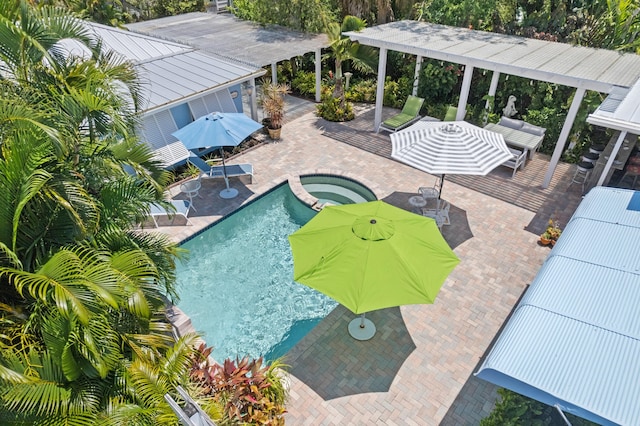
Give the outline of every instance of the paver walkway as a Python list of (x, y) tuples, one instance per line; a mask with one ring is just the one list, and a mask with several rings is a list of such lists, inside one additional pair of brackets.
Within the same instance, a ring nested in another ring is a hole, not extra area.
[[(285, 361), (291, 367), (287, 425), (474, 425), (491, 410), (495, 397), (494, 387), (473, 377), (473, 373), (505, 320), (549, 253), (549, 249), (537, 245), (538, 236), (552, 213), (565, 224), (580, 200), (578, 189), (566, 187), (572, 168), (562, 164), (550, 188), (543, 190), (538, 187), (547, 164), (544, 156), (536, 154), (536, 158), (512, 180), (510, 169), (499, 168), (486, 177), (462, 178), (448, 176), (443, 195), (452, 205), (452, 225), (443, 229), (443, 234), (462, 261), (448, 278), (433, 305), (415, 305), (377, 311), (369, 315), (379, 330), (372, 340), (359, 343), (348, 336), (347, 325), (354, 315), (339, 306), (289, 352)], [(241, 192), (235, 200), (222, 200), (217, 194), (224, 187), (221, 180), (203, 180), (202, 198), (193, 199), (198, 212), (189, 215), (195, 226), (166, 226), (159, 229), (181, 240), (294, 175), (327, 171), (356, 178), (370, 187), (379, 197), (407, 209), (407, 199), (421, 186), (433, 184), (434, 177), (380, 155), (355, 147), (330, 131), (332, 138), (322, 135), (327, 125), (310, 112), (288, 123), (283, 129), (281, 141), (260, 146), (231, 161), (253, 163), (256, 181), (232, 179), (231, 184)], [(352, 134), (362, 140), (387, 137), (363, 129)], [(174, 188), (173, 193), (177, 198), (185, 198)]]

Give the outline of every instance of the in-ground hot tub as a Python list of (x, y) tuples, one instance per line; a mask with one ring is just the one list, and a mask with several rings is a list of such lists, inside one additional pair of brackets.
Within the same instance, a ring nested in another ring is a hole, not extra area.
[(332, 175), (308, 175), (306, 176), (300, 176), (300, 181), (304, 190), (314, 197), (318, 199), (317, 203), (321, 205), (328, 204), (335, 205), (351, 204), (378, 200), (376, 196), (368, 187), (354, 180), (348, 178)]

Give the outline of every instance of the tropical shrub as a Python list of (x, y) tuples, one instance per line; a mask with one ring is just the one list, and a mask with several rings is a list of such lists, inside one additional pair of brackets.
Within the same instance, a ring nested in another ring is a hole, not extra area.
[(418, 96), (428, 100), (434, 103), (451, 103), (454, 93), (459, 81), (462, 71), (459, 65), (441, 62), (441, 61), (430, 60), (424, 62), (420, 74), (418, 90)]
[(367, 79), (363, 80), (359, 80), (354, 82), (350, 85), (349, 90), (345, 94), (347, 100), (353, 102), (364, 102), (366, 103), (375, 102), (377, 87), (377, 83), (375, 79)]
[(234, 14), (241, 19), (248, 20), (264, 24), (275, 24), (302, 31), (314, 33), (318, 33), (324, 30), (326, 22), (333, 22), (336, 18), (332, 0), (301, 0), (297, 1), (283, 0), (234, 0), (233, 5), (231, 9)]
[(329, 121), (340, 122), (349, 121), (354, 119), (355, 115), (353, 111), (353, 106), (351, 102), (342, 102), (340, 99), (333, 96), (333, 89), (329, 86), (322, 86), (321, 101), (316, 107), (316, 114), (321, 117)]
[(294, 92), (301, 95), (313, 95), (315, 92), (315, 72), (298, 71), (295, 76), (291, 82), (291, 87)]
[(204, 11), (204, 0), (156, 0), (153, 8), (155, 13), (160, 17), (177, 15), (192, 12), (200, 12)]
[(222, 365), (211, 363), (209, 356), (212, 349), (202, 344), (198, 350), (197, 356), (193, 358), (191, 369), (191, 379), (203, 390), (203, 394), (210, 397), (215, 401), (224, 406), (225, 414), (228, 420), (241, 422), (245, 424), (285, 425), (283, 416), (286, 411), (284, 405), (287, 395), (287, 391), (280, 373), (285, 366), (281, 362), (277, 361), (268, 366), (263, 364), (263, 358), (251, 360), (247, 357), (233, 361), (227, 358)]
[[(549, 406), (506, 389), (501, 388), (497, 390), (500, 398), (496, 404), (494, 409), (489, 416), (481, 420), (480, 426), (518, 426), (522, 425), (549, 426), (565, 424), (564, 420), (560, 416), (555, 407)], [(574, 426), (596, 426), (592, 422), (567, 414), (566, 415)]]
[(383, 105), (395, 108), (402, 108), (411, 91), (411, 81), (406, 77), (401, 77), (396, 81), (392, 81), (391, 77), (387, 77), (385, 81)]

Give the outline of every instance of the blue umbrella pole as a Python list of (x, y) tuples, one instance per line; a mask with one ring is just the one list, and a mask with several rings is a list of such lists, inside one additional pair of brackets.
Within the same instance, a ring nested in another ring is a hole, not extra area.
[(222, 158), (223, 170), (224, 179), (226, 184), (226, 188), (228, 189), (230, 188), (228, 178), (226, 171), (226, 167), (224, 155), (223, 147), (221, 147), (219, 148), (221, 157)]

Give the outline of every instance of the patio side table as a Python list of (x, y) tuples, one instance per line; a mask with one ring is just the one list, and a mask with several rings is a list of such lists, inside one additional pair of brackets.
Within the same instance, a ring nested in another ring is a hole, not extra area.
[(427, 203), (425, 199), (422, 195), (414, 195), (409, 198), (409, 204), (413, 207), (413, 211), (418, 214), (421, 214), (421, 208), (426, 206)]
[(199, 194), (199, 190), (201, 189), (201, 183), (199, 177), (198, 179), (192, 180), (185, 182), (180, 185), (180, 190), (188, 196), (191, 206), (194, 211), (197, 211), (193, 204), (193, 196), (197, 196), (201, 198)]

